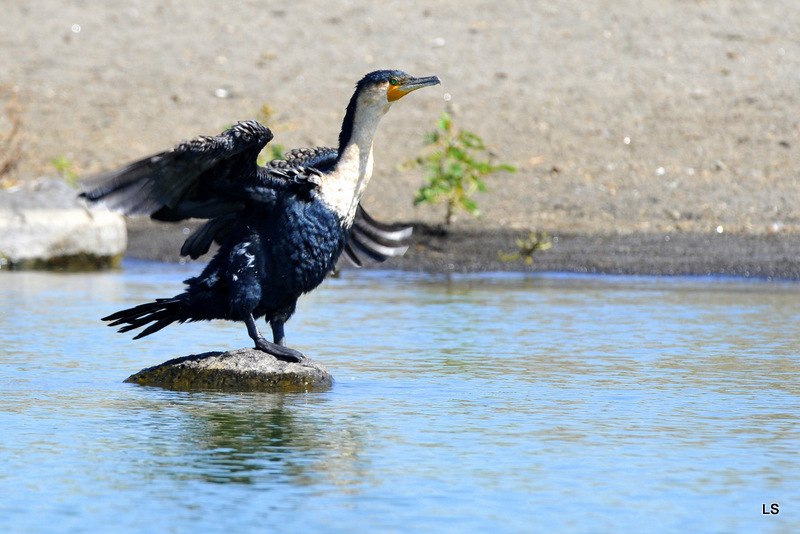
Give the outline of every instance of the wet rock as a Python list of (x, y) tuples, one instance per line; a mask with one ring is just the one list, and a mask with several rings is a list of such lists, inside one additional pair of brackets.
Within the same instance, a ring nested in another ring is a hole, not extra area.
[(77, 199), (77, 191), (61, 180), (41, 179), (17, 187), (0, 189), (0, 269), (42, 269), (87, 270), (112, 267), (118, 265), (126, 248), (127, 236), (125, 221), (122, 216), (103, 209), (90, 210)]
[(297, 392), (320, 391), (329, 389), (334, 381), (330, 371), (323, 365), (309, 358), (301, 363), (286, 363), (256, 349), (246, 348), (224, 352), (211, 352), (174, 359), (153, 367), (147, 368), (127, 378), (125, 382), (158, 387), (174, 390), (196, 390), (200, 389), (230, 391)]

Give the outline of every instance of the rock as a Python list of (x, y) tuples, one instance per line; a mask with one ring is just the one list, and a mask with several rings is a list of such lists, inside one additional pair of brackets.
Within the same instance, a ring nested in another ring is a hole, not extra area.
[(127, 245), (127, 232), (124, 218), (120, 215), (101, 209), (88, 209), (77, 197), (77, 192), (62, 180), (40, 179), (14, 188), (0, 189), (0, 269), (45, 269), (88, 270), (118, 266)]
[(228, 391), (297, 392), (319, 391), (329, 389), (334, 381), (330, 371), (323, 365), (309, 358), (301, 363), (287, 363), (256, 349), (245, 348), (224, 352), (211, 352), (174, 359), (153, 367), (147, 368), (127, 378), (125, 382), (176, 390), (189, 390), (206, 389)]

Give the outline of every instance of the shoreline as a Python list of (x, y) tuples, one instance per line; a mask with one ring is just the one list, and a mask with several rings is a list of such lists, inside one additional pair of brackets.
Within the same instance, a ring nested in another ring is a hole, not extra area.
[[(383, 263), (368, 263), (363, 268), (433, 273), (522, 272), (557, 272), (590, 274), (669, 276), (723, 276), (750, 279), (800, 281), (800, 260), (796, 251), (800, 250), (800, 236), (779, 234), (759, 236), (730, 234), (652, 233), (610, 234), (554, 233), (549, 236), (552, 245), (549, 249), (534, 251), (532, 261), (503, 259), (500, 254), (511, 255), (520, 248), (516, 240), (527, 238), (528, 232), (503, 228), (468, 229), (456, 228), (444, 232), (438, 227), (415, 223), (408, 250), (404, 256), (390, 259)], [(138, 219), (129, 222), (127, 258), (171, 262), (182, 261), (178, 253), (183, 240), (198, 224), (164, 224)], [(212, 251), (196, 262), (206, 263)], [(352, 268), (345, 262), (339, 262), (345, 268)]]

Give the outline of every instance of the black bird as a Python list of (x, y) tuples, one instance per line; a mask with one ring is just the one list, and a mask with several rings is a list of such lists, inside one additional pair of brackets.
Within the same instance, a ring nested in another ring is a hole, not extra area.
[[(441, 83), (436, 76), (416, 78), (398, 70), (383, 70), (369, 73), (359, 81), (347, 107), (337, 147), (291, 150), (284, 160), (275, 160), (262, 167), (257, 164), (257, 156), (273, 136), (269, 129), (255, 121), (242, 122), (214, 137), (199, 137), (166, 151), (98, 176), (84, 184), (83, 197), (129, 215), (147, 215), (158, 221), (176, 221), (189, 218), (209, 219), (182, 245), (181, 254), (196, 258), (206, 253), (214, 241), (221, 246), (200, 275), (186, 280), (186, 291), (174, 297), (159, 299), (102, 318), (125, 332), (149, 325), (134, 338), (150, 335), (174, 322), (222, 319), (244, 322), (257, 348), (285, 361), (301, 361), (305, 355), (285, 345), (284, 324), (294, 313), (299, 296), (316, 288), (333, 269), (342, 252), (353, 264), (360, 265), (359, 253), (379, 261), (405, 252), (402, 240), (410, 235), (410, 228), (394, 228), (373, 220), (359, 204), (373, 171), (372, 141), (379, 121), (395, 101), (414, 90)], [(266, 340), (259, 331), (254, 320), (263, 316), (273, 329), (273, 343)]]

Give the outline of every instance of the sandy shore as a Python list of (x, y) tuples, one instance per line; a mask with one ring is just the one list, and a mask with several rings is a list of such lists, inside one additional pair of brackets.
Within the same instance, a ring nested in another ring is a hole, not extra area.
[[(800, 25), (800, 4), (787, 0), (770, 3), (658, 1), (601, 3), (593, 2), (352, 2), (234, 3), (106, 2), (99, 6), (43, 0), (7, 5), (0, 27), (1, 84), (19, 97), (25, 134), (24, 157), (13, 178), (19, 181), (56, 173), (49, 160), (60, 156), (82, 177), (164, 149), (188, 137), (216, 133), (238, 120), (256, 117), (268, 106), (276, 143), (289, 147), (335, 144), (343, 110), (356, 80), (375, 68), (399, 68), (416, 75), (438, 74), (444, 83), (401, 101), (384, 120), (376, 140), (376, 174), (363, 203), (382, 220), (412, 222), (419, 227), (410, 253), (393, 267), (434, 270), (529, 269), (661, 274), (712, 273), (796, 279), (800, 236), (800, 189), (796, 165), (800, 143), (800, 56), (795, 29)], [(452, 113), (457, 126), (483, 136), (498, 160), (516, 165), (519, 172), (498, 174), (487, 181), (492, 192), (476, 197), (484, 215), (479, 221), (462, 214), (445, 239), (428, 230), (442, 220), (442, 207), (413, 206), (414, 191), (425, 182), (420, 171), (398, 171), (398, 166), (419, 154), (424, 137), (444, 109)], [(498, 252), (514, 253), (516, 239), (541, 230), (558, 239), (551, 249), (535, 254), (533, 263), (501, 261)], [(139, 222), (132, 225), (131, 255), (160, 258), (164, 253), (137, 246)]]

